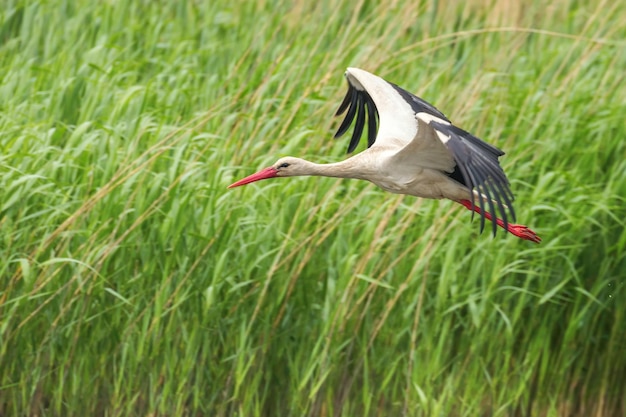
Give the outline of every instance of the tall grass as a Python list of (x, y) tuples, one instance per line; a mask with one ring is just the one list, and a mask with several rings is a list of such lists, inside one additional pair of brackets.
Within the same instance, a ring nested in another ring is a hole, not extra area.
[[(626, 327), (625, 138), (626, 6), (623, 2), (536, 1), (402, 2), (243, 2), (91, 2), (82, 1), (8, 2), (0, 18), (0, 404), (1, 416), (26, 415), (225, 415), (600, 416), (626, 415)], [(508, 152), (502, 160), (516, 194), (518, 219), (538, 231), (544, 241), (538, 246), (503, 235), (480, 235), (468, 212), (453, 204), (388, 194), (365, 182), (324, 179), (277, 180), (228, 191), (227, 184), (289, 153), (322, 162), (341, 160), (347, 143), (330, 139), (338, 121), (330, 118), (344, 94), (343, 70), (349, 65), (373, 71), (434, 103), (457, 123)]]

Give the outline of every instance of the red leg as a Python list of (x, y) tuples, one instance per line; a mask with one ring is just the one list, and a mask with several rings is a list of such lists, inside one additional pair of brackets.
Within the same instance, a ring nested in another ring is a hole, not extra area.
[[(514, 235), (520, 238), (525, 240), (529, 240), (536, 243), (541, 243), (541, 238), (537, 234), (526, 226), (522, 225), (514, 224), (508, 224), (508, 228), (505, 228), (504, 223), (500, 218), (496, 218), (497, 225), (503, 228)], [(479, 206), (475, 205), (472, 209), (472, 203), (468, 200), (462, 200), (458, 202), (468, 209), (473, 210), (481, 215), (482, 212)], [(486, 219), (492, 220), (492, 216), (489, 212), (485, 211), (484, 214)]]

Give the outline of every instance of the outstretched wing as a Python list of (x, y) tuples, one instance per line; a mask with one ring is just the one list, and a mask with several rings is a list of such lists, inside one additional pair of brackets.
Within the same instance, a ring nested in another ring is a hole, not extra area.
[[(489, 211), (493, 216), (493, 230), (495, 235), (497, 229), (495, 204), (498, 208), (506, 230), (508, 223), (507, 208), (511, 217), (515, 221), (515, 213), (512, 205), (513, 197), (508, 180), (497, 159), (504, 154), (501, 150), (485, 142), (466, 131), (453, 125), (445, 115), (429, 103), (399, 87), (363, 70), (349, 67), (345, 74), (348, 82), (348, 91), (336, 114), (340, 115), (348, 111), (335, 136), (339, 137), (346, 133), (355, 120), (354, 128), (348, 148), (348, 154), (357, 147), (367, 122), (368, 148), (374, 146), (389, 146), (426, 151), (424, 157), (435, 157), (427, 166), (434, 169), (438, 168), (452, 179), (475, 191), (470, 193), (473, 209), (478, 196), (481, 213), (481, 233), (484, 228), (485, 220), (485, 200), (489, 206)], [(432, 141), (435, 133), (441, 144), (454, 160), (452, 164), (445, 156), (445, 151)], [(424, 128), (428, 126), (434, 132), (427, 132)]]
[(336, 114), (337, 116), (347, 112), (335, 136), (337, 138), (345, 134), (356, 119), (347, 152), (351, 154), (358, 145), (367, 122), (368, 148), (374, 146), (391, 146), (402, 147), (407, 145), (416, 138), (417, 130), (416, 114), (422, 112), (432, 115), (444, 120), (448, 120), (442, 113), (429, 103), (407, 92), (396, 85), (388, 82), (377, 76), (356, 68), (348, 68), (345, 75), (348, 83), (348, 91)]
[[(508, 224), (507, 207), (514, 222), (515, 214), (512, 203), (514, 197), (511, 191), (509, 182), (499, 162), (499, 157), (505, 153), (496, 147), (485, 142), (466, 131), (444, 120), (425, 113), (418, 113), (416, 117), (425, 122), (433, 129), (452, 155), (456, 163), (455, 169), (449, 176), (472, 190), (476, 191), (479, 197), (479, 203), (481, 211), (481, 231), (483, 230), (485, 221), (485, 200), (489, 206), (489, 211), (495, 218), (496, 212), (494, 202), (497, 206), (506, 230)], [(475, 193), (471, 193), (472, 210), (475, 204)], [(494, 235), (496, 231), (496, 221), (492, 219)]]

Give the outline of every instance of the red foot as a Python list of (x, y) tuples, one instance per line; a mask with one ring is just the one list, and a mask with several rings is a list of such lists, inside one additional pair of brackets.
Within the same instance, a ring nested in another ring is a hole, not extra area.
[(531, 241), (535, 243), (541, 243), (541, 238), (537, 234), (526, 226), (522, 225), (514, 224), (508, 224), (508, 231), (518, 237), (522, 239)]
[[(526, 226), (522, 225), (514, 224), (508, 224), (506, 230), (516, 236), (522, 239), (531, 241), (535, 243), (541, 243), (541, 238), (537, 234)], [(474, 209), (473, 210), (481, 215), (482, 212), (479, 206), (475, 205), (472, 209), (472, 203), (468, 200), (462, 200), (458, 202), (460, 203), (470, 210)], [(504, 223), (501, 219), (495, 218), (496, 222), (499, 227), (505, 228)], [(484, 212), (485, 218), (488, 220), (492, 220), (492, 215), (488, 212)]]

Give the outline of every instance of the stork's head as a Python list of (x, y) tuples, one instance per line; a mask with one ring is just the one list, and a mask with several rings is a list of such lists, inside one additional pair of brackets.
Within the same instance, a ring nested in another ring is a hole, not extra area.
[(303, 159), (292, 157), (285, 157), (279, 159), (276, 163), (269, 167), (263, 169), (228, 186), (228, 188), (232, 188), (248, 184), (256, 181), (279, 177), (286, 177), (303, 175), (307, 174), (306, 169), (307, 163)]

